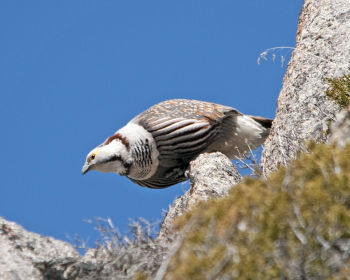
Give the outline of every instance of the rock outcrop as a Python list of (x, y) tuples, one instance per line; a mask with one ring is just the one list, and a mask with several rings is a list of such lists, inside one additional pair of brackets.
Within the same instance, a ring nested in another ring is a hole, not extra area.
[(296, 46), (284, 77), (283, 86), (278, 99), (278, 106), (276, 115), (270, 135), (265, 143), (262, 158), (262, 164), (265, 175), (274, 170), (280, 165), (286, 165), (302, 148), (305, 140), (314, 140), (318, 142), (326, 142), (328, 138), (327, 133), (329, 123), (334, 119), (335, 115), (339, 110), (339, 106), (332, 100), (326, 96), (326, 78), (339, 77), (349, 72), (350, 60), (350, 0), (305, 0), (299, 21), (296, 40)]
[(332, 124), (331, 127), (330, 143), (335, 143), (338, 147), (343, 147), (350, 142), (350, 107), (348, 107), (337, 114), (336, 119)]
[(158, 238), (160, 240), (165, 241), (170, 238), (169, 234), (175, 219), (186, 211), (190, 209), (197, 203), (200, 201), (207, 201), (209, 198), (226, 196), (228, 192), (231, 188), (242, 180), (242, 178), (238, 171), (228, 158), (221, 153), (217, 152), (218, 153), (208, 153), (199, 155), (195, 160), (191, 162), (189, 172), (189, 178), (191, 182), (191, 187), (185, 194), (175, 200), (174, 202), (170, 207), (163, 221)]
[(27, 231), (20, 226), (13, 222), (10, 222), (0, 217), (0, 280), (17, 280), (22, 279), (28, 280), (45, 279), (41, 270), (42, 268), (41, 263), (48, 262), (58, 263), (64, 261), (69, 262), (79, 257), (78, 252), (69, 244), (49, 237), (45, 237), (38, 234), (32, 233)]

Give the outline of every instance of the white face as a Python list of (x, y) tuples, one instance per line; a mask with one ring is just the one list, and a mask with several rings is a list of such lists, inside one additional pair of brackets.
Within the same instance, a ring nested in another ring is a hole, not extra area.
[(101, 146), (96, 147), (89, 153), (86, 159), (85, 165), (83, 166), (82, 173), (84, 174), (90, 170), (95, 170), (106, 173), (111, 172), (117, 173), (121, 175), (126, 175), (132, 163), (131, 153), (127, 149), (119, 140), (114, 140), (107, 145)]

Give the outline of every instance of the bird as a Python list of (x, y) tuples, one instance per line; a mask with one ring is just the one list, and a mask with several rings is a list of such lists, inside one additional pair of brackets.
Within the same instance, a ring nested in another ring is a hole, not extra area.
[(232, 107), (204, 101), (184, 99), (173, 99), (158, 103), (135, 117), (102, 143), (88, 153), (82, 171), (82, 175), (91, 170), (96, 170), (102, 172), (112, 172), (126, 177), (140, 186), (158, 189), (165, 188), (187, 180), (187, 172), (190, 162), (203, 152), (221, 152), (231, 159), (244, 154), (262, 145), (269, 134), (273, 120), (256, 116), (245, 115)]

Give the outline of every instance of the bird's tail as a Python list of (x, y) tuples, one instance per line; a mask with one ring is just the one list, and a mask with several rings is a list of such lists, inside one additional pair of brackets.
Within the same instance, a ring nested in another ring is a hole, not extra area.
[(270, 129), (272, 125), (273, 119), (269, 119), (257, 116), (253, 116), (249, 115), (249, 117), (250, 117), (264, 127), (264, 128), (269, 129)]
[[(255, 149), (262, 145), (267, 137), (270, 133), (270, 129), (272, 125), (273, 120), (257, 116), (243, 115), (237, 118), (237, 127), (239, 131), (239, 135), (246, 141), (250, 148)], [(244, 150), (243, 146), (241, 150)]]
[(225, 123), (223, 131), (227, 133), (221, 142), (217, 141), (214, 145), (209, 148), (209, 151), (219, 151), (223, 153), (230, 158), (233, 159), (237, 156), (240, 157), (245, 154), (257, 148), (262, 145), (269, 134), (272, 123), (273, 120), (259, 117), (240, 114), (226, 120), (229, 122)]

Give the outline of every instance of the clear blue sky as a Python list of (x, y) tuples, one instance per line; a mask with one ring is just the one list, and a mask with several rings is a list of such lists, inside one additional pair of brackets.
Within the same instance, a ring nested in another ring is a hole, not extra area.
[(0, 216), (19, 223), (28, 230), (66, 240), (65, 234), (78, 235), (93, 242), (98, 236), (91, 226), (82, 220), (97, 217), (111, 217), (116, 226), (124, 233), (130, 218), (142, 217), (154, 221), (162, 218), (162, 209), (167, 209), (174, 199), (188, 189), (188, 184), (181, 184), (162, 190), (154, 190), (140, 187), (117, 175), (91, 172), (82, 177), (80, 171), (88, 151), (103, 141), (137, 114), (160, 101), (173, 98), (183, 98), (205, 100), (232, 106), (243, 112), (273, 118), (285, 70), (279, 62), (265, 61), (259, 66), (257, 60), (259, 53), (268, 48), (278, 46), (294, 46), (298, 17), (302, 4), (302, 0), (238, 1), (229, 0), (211, 1), (203, 0), (93, 1), (88, 0), (70, 1), (0, 1), (0, 103), (1, 147)]

